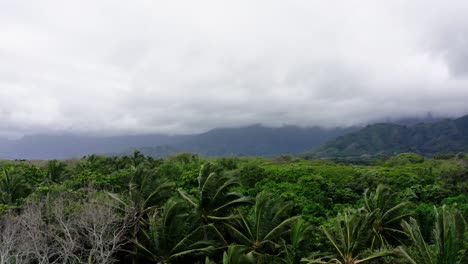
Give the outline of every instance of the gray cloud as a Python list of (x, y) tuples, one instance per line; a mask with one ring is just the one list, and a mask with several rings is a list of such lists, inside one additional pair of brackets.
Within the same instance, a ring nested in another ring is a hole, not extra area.
[(119, 1), (30, 1), (1, 1), (0, 9), (0, 135), (17, 135), (37, 132), (136, 133), (158, 132), (179, 133), (197, 132), (220, 126), (236, 126), (258, 123), (276, 126), (285, 124), (333, 126), (359, 124), (382, 118), (426, 114), (456, 116), (468, 112), (468, 2), (462, 1), (323, 1), (163, 1), (136, 0), (131, 2)]

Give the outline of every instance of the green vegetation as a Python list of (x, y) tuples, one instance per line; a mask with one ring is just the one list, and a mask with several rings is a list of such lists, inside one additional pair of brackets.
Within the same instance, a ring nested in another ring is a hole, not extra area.
[(461, 263), (468, 263), (466, 220), (468, 216), (468, 158), (464, 155), (443, 155), (432, 158), (425, 158), (413, 153), (406, 153), (360, 165), (339, 163), (323, 160), (308, 160), (290, 156), (282, 156), (275, 158), (245, 158), (231, 157), (204, 159), (194, 154), (184, 153), (161, 159), (150, 158), (136, 151), (133, 155), (120, 157), (88, 156), (78, 160), (33, 162), (25, 161), (0, 161), (0, 263), (266, 263)]
[(365, 159), (388, 156), (406, 152), (413, 152), (421, 155), (430, 156), (435, 156), (439, 158), (450, 158), (456, 155), (453, 153), (468, 152), (468, 115), (456, 119), (448, 119), (433, 123), (423, 123), (412, 126), (406, 126), (388, 123), (376, 124), (370, 125), (354, 133), (347, 134), (332, 140), (319, 148), (308, 153), (307, 156), (316, 157), (350, 159)]

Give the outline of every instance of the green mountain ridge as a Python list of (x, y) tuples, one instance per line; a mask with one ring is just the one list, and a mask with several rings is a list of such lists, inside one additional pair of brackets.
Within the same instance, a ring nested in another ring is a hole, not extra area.
[(129, 155), (136, 150), (146, 155), (154, 157), (164, 157), (174, 154), (184, 152), (194, 153), (209, 157), (220, 156), (273, 156), (285, 154), (299, 154), (311, 148), (317, 148), (326, 142), (339, 136), (347, 134), (356, 131), (358, 127), (340, 127), (327, 129), (319, 127), (308, 127), (286, 126), (276, 128), (259, 125), (252, 125), (239, 128), (217, 128), (201, 134), (187, 136), (181, 140), (172, 142), (167, 144), (153, 145), (149, 145), (142, 147), (128, 148), (121, 152), (113, 153), (108, 153), (111, 155), (120, 156)]
[(446, 119), (433, 123), (423, 123), (412, 126), (407, 126), (389, 123), (382, 123), (369, 125), (356, 132), (344, 135), (337, 138), (326, 143), (320, 147), (307, 153), (305, 156), (326, 158), (331, 157), (371, 157), (393, 155), (405, 152), (412, 152), (423, 155), (430, 156), (440, 153), (449, 153), (466, 152), (468, 149), (468, 114), (462, 117), (455, 119)]

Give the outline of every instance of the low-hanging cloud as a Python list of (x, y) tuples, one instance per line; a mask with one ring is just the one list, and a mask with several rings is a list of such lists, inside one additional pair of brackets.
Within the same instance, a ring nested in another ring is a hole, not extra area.
[(0, 135), (19, 135), (27, 133), (75, 132), (112, 134), (162, 132), (173, 133), (188, 133), (206, 130), (214, 127), (239, 126), (255, 123), (276, 126), (283, 124), (337, 126), (359, 124), (383, 118), (422, 115), (428, 112), (442, 116), (458, 116), (468, 111), (468, 1), (405, 1), (307, 1), (303, 0), (281, 1), (162, 1), (140, 0), (130, 1), (35, 1), (24, 1), (1, 1), (0, 6)]

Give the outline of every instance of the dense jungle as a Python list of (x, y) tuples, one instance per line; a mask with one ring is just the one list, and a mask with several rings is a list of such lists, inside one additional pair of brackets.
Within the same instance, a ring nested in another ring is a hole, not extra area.
[(0, 263), (294, 263), (468, 263), (466, 249), (468, 244), (466, 222), (468, 211), (468, 157), (462, 153), (455, 155), (437, 155), (430, 159), (409, 152), (368, 162), (356, 163), (308, 159), (285, 155), (272, 158), (245, 157), (204, 158), (195, 154), (183, 153), (158, 160), (135, 151), (132, 155), (117, 157), (90, 155), (80, 159), (39, 161), (1, 161), (0, 166)]

